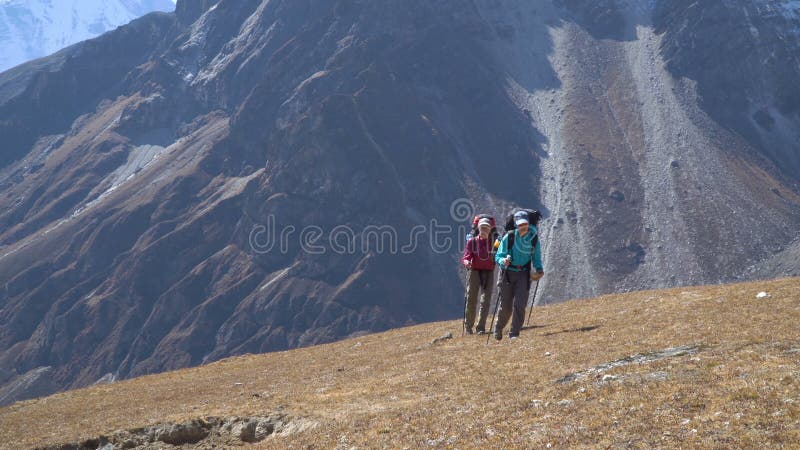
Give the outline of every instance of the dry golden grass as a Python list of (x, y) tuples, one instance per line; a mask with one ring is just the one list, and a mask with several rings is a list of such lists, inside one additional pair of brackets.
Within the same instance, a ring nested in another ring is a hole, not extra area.
[[(631, 293), (537, 308), (534, 312), (534, 328), (523, 331), (520, 341), (485, 344), (485, 338), (474, 336), (460, 337), (459, 321), (416, 326), (321, 346), (271, 354), (242, 356), (199, 367), (58, 394), (50, 397), (18, 403), (0, 410), (0, 443), (7, 449), (77, 441), (119, 429), (209, 416), (264, 415), (277, 410), (319, 421), (317, 428), (290, 436), (269, 438), (253, 447), (264, 448), (417, 448), (432, 445), (463, 448), (535, 448), (539, 447), (662, 448), (800, 447), (800, 278), (755, 283)], [(569, 383), (555, 383), (562, 376), (623, 357), (689, 344), (702, 344), (700, 352), (643, 364), (631, 364)], [(431, 346), (432, 339), (451, 331), (456, 338)], [(768, 291), (772, 298), (756, 299), (757, 292)], [(603, 382), (605, 373), (618, 378)]]

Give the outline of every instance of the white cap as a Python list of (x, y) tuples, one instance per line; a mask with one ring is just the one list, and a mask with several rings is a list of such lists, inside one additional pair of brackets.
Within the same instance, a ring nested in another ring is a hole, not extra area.
[(491, 227), (491, 221), (487, 218), (483, 218), (479, 220), (478, 225), (479, 228), (485, 226), (492, 228)]
[(514, 220), (516, 225), (518, 226), (522, 224), (529, 224), (528, 215), (527, 213), (523, 211), (518, 211), (514, 216)]

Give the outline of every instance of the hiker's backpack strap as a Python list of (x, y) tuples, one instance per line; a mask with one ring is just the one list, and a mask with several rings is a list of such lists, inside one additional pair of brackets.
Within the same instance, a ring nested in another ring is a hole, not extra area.
[[(513, 248), (515, 240), (515, 234), (514, 230), (509, 230), (506, 235), (507, 240), (507, 244), (506, 248), (507, 256), (513, 258), (512, 253)], [(506, 283), (510, 283), (510, 278), (509, 271), (504, 267), (502, 272), (504, 276)]]
[(532, 268), (534, 256), (539, 239), (538, 232), (537, 233), (532, 240), (531, 245), (531, 254), (530, 259), (526, 265), (527, 271), (530, 272), (532, 271)]

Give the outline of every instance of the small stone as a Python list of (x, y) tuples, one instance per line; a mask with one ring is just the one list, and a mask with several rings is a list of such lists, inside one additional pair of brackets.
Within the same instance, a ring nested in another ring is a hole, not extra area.
[(757, 294), (756, 297), (758, 299), (770, 298), (772, 296), (768, 293), (763, 291)]
[(552, 353), (550, 352), (545, 352), (544, 355), (545, 356), (547, 357), (552, 356)]
[(433, 447), (438, 446), (444, 442), (445, 438), (441, 437), (442, 438), (432, 439), (426, 439), (426, 444), (429, 446)]
[(453, 338), (453, 333), (449, 332), (444, 335), (440, 337), (433, 339), (431, 342), (432, 345), (448, 340)]
[(231, 434), (240, 440), (244, 442), (252, 443), (255, 442), (255, 436), (256, 422), (253, 420), (247, 420), (249, 421), (239, 422), (234, 424), (231, 430)]
[(614, 381), (618, 379), (618, 377), (613, 375), (605, 375), (601, 378), (603, 382), (607, 382)]

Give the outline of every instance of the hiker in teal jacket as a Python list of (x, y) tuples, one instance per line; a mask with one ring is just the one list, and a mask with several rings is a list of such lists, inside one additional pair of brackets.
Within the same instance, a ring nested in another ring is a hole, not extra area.
[[(518, 337), (525, 318), (525, 309), (527, 305), (531, 280), (538, 281), (544, 274), (541, 256), (541, 246), (537, 228), (530, 224), (528, 214), (521, 210), (513, 216), (516, 229), (505, 235), (496, 254), (496, 261), (501, 267), (505, 267), (505, 273), (500, 275), (506, 279), (500, 280), (500, 302), (497, 321), (494, 331), (495, 339), (502, 340), (502, 331), (511, 316), (511, 328), (508, 336), (513, 340)], [(513, 232), (513, 247), (510, 255), (508, 250), (509, 238)]]

